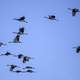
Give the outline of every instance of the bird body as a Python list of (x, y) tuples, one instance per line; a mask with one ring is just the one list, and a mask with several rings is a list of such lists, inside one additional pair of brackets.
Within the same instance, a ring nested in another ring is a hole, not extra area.
[(19, 54), (18, 57), (20, 60), (23, 56), (23, 54)]
[(47, 15), (49, 16), (43, 18), (46, 18), (50, 20), (57, 20), (55, 15)]
[(80, 51), (80, 46), (76, 47), (73, 47), (73, 49), (76, 48), (76, 53), (79, 53)]
[(76, 53), (79, 53), (80, 51), (80, 47), (79, 45), (76, 49)]
[(25, 71), (17, 70), (16, 71), (12, 71), (12, 72), (19, 73), (28, 73), (26, 72), (30, 73), (33, 73), (35, 71), (29, 70)]
[(10, 53), (11, 52), (6, 52), (5, 54), (1, 54), (0, 56), (6, 55), (4, 56), (15, 55)]
[(29, 62), (29, 61), (31, 58), (32, 57), (24, 56), (23, 59), (23, 63), (26, 63), (26, 61)]
[(20, 35), (17, 35), (14, 39), (13, 43), (14, 42), (17, 43), (15, 42), (20, 42)]
[(29, 70), (26, 71), (29, 73), (33, 73), (35, 71), (33, 71), (29, 69)]
[(13, 71), (11, 72), (21, 73), (23, 71), (19, 70), (15, 70), (17, 71)]
[(13, 71), (16, 67), (21, 68), (16, 65), (11, 64), (13, 65), (8, 65), (6, 66), (10, 66), (10, 71)]
[(19, 18), (14, 18), (14, 20), (16, 20), (20, 22), (22, 22), (29, 23), (25, 21), (25, 16), (23, 16)]
[(34, 67), (28, 66), (27, 66), (22, 69), (34, 69)]
[(20, 39), (20, 35), (18, 33), (13, 40), (12, 42), (7, 42), (10, 43), (21, 43)]
[(22, 27), (20, 28), (19, 29), (20, 34), (24, 34), (24, 27)]
[(71, 9), (72, 8), (67, 8), (72, 11), (72, 16), (76, 16), (76, 13), (79, 12), (80, 12), (79, 9), (75, 8)]
[(19, 31), (17, 32), (12, 32), (17, 34), (20, 35), (26, 34), (28, 33), (24, 33), (24, 29), (25, 31), (24, 27), (19, 28)]

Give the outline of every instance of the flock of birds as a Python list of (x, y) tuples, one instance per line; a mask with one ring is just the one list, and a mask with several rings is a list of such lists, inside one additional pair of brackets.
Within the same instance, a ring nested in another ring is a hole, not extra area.
[[(35, 69), (35, 68), (31, 66), (27, 66), (22, 68), (14, 64), (9, 65), (9, 64), (6, 66), (10, 67), (10, 71), (12, 72), (21, 73), (26, 73), (27, 72), (32, 73), (35, 72), (31, 69)], [(4, 54), (0, 54), (0, 56), (8, 56), (12, 55), (13, 57), (17, 57), (17, 58), (22, 60), (22, 63), (25, 63), (31, 61), (29, 60), (34, 58), (27, 56), (26, 56), (22, 54), (17, 55), (13, 54), (9, 53), (11, 52), (7, 52)], [(11, 43), (21, 43), (20, 38), (21, 35), (28, 34), (23, 31), (25, 30), (24, 27), (20, 27), (22, 28), (19, 28), (18, 32), (12, 32), (16, 34), (16, 35), (12, 42), (8, 42)], [(72, 8), (67, 8), (72, 11), (72, 16), (76, 16), (77, 13), (80, 12), (80, 10), (76, 8), (70, 9)], [(29, 23), (25, 20), (25, 16), (21, 16), (23, 17), (17, 18), (12, 19), (20, 22)], [(57, 20), (55, 15), (49, 15), (45, 17), (44, 18), (51, 20)], [(80, 46), (76, 47), (73, 48), (76, 48), (76, 53), (79, 53), (80, 51)], [(7, 45), (6, 44), (2, 42), (0, 42), (0, 47)], [(15, 68), (21, 68), (19, 69), (15, 70), (17, 69)], [(20, 70), (21, 69), (23, 70)]]
[[(18, 66), (14, 64), (8, 64), (7, 66), (11, 69), (8, 71), (19, 73), (24, 73), (29, 72), (27, 73), (32, 73), (35, 72), (31, 69), (35, 69), (35, 68), (31, 66), (27, 66), (23, 67), (23, 68)], [(7, 52), (4, 54), (0, 54), (0, 56), (11, 56), (16, 57), (22, 61), (22, 63), (24, 63), (28, 62), (32, 59), (33, 59), (35, 58), (31, 57), (21, 54), (16, 55), (11, 53), (12, 52)], [(16, 34), (15, 39), (14, 37), (13, 41), (7, 43), (21, 43), (20, 39), (21, 35), (27, 34), (28, 33), (24, 33), (24, 27), (20, 27), (18, 31), (19, 32), (12, 32)], [(23, 16), (17, 19), (17, 18), (12, 19), (15, 20), (16, 20), (20, 22), (24, 22), (27, 23), (25, 20), (25, 16)], [(2, 42), (0, 42), (0, 47), (7, 45), (6, 44)], [(17, 70), (17, 68), (18, 68), (18, 69)]]

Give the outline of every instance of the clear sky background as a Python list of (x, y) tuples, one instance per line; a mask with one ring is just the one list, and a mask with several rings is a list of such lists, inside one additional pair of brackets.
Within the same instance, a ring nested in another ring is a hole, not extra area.
[[(72, 17), (71, 12), (66, 8), (75, 8), (75, 7), (80, 9), (80, 0), (0, 0), (0, 41), (7, 43), (8, 44), (4, 47), (1, 47), (0, 49), (0, 53), (4, 53), (7, 51), (8, 51), (14, 54), (22, 54), (30, 56), (36, 58), (28, 63), (24, 64), (21, 63), (21, 61), (15, 58), (11, 57), (0, 57), (0, 79), (3, 80), (80, 80), (80, 55), (78, 54), (76, 54), (75, 49), (73, 49), (71, 48), (80, 45), (80, 22), (80, 13), (79, 13), (74, 17)], [(25, 16), (28, 23), (23, 24), (23, 25), (25, 28), (25, 32), (29, 33), (28, 34), (21, 37), (21, 41), (24, 43), (18, 44), (10, 44), (7, 42), (12, 41), (12, 40), (15, 36), (16, 35), (11, 32), (17, 31), (21, 25), (19, 22), (12, 20), (14, 18), (19, 17), (21, 16)], [(30, 65), (36, 68), (34, 71), (36, 72), (32, 74), (27, 73), (23, 74), (18, 74), (10, 72), (8, 67), (6, 65), (9, 64), (15, 64), (20, 66), (23, 67), (27, 65)], [(51, 21), (44, 18), (43, 17), (49, 15), (56, 15), (56, 18), (60, 21)]]

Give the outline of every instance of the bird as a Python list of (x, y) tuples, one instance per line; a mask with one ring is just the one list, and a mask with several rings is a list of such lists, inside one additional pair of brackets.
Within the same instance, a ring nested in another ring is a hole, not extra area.
[(80, 10), (76, 8), (70, 9), (72, 8), (67, 8), (72, 11), (72, 16), (76, 16), (76, 13), (79, 12), (80, 12)]
[(29, 62), (29, 61), (31, 58), (32, 57), (24, 56), (22, 62), (25, 63), (27, 62), (25, 61)]
[(27, 66), (22, 69), (34, 69), (36, 68), (29, 66)]
[(46, 17), (47, 16), (43, 17), (46, 18), (50, 20), (57, 20), (55, 15), (49, 15)]
[(28, 33), (24, 33), (24, 29), (25, 31), (24, 27), (19, 28), (19, 31), (17, 32), (12, 32), (20, 35), (26, 34)]
[(29, 23), (25, 21), (25, 16), (21, 16), (20, 18), (15, 18), (12, 20), (18, 20), (16, 21), (22, 22)]
[(18, 33), (13, 40), (12, 42), (7, 42), (10, 43), (21, 43), (20, 39), (20, 35)]
[(17, 55), (18, 58), (20, 59), (25, 55), (22, 54)]
[(19, 70), (15, 70), (17, 71), (11, 71), (14, 72), (19, 73), (23, 73), (23, 71)]
[(30, 60), (26, 58), (28, 57), (24, 56), (23, 59), (23, 61), (21, 62), (25, 63), (27, 63), (25, 62)]
[(76, 47), (72, 47), (75, 48), (76, 48), (76, 53), (79, 53), (80, 51), (80, 46)]
[(29, 70), (25, 71), (17, 70), (16, 71), (12, 71), (12, 72), (21, 73), (28, 73), (26, 72), (30, 73), (33, 73), (35, 71)]
[(21, 68), (16, 65), (10, 64), (12, 65), (8, 65), (6, 66), (10, 66), (10, 71), (13, 71), (16, 67)]
[(29, 62), (29, 60), (34, 58), (27, 56), (26, 56), (22, 54), (17, 54), (19, 55), (14, 55), (14, 57), (18, 57), (17, 58), (22, 60), (22, 64), (23, 63)]
[(79, 53), (80, 51), (80, 45), (78, 48), (77, 46), (76, 52)]
[(20, 42), (20, 36), (21, 35), (17, 34), (13, 41), (15, 43)]
[(35, 71), (29, 69), (25, 72), (32, 73)]
[(15, 55), (10, 53), (11, 52), (6, 52), (5, 54), (1, 54), (0, 56), (6, 55), (4, 56)]
[(0, 47), (7, 45), (2, 42), (0, 42)]
[(19, 28), (19, 32), (17, 33), (21, 34), (24, 34), (24, 27), (20, 27), (22, 28)]
[(22, 54), (17, 54), (19, 55), (14, 55), (14, 57), (17, 57), (19, 59), (23, 58), (24, 55)]

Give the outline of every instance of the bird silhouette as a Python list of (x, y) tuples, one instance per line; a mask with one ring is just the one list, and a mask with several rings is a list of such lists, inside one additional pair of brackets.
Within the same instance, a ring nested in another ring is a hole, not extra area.
[(20, 35), (18, 33), (13, 40), (12, 42), (8, 42), (11, 43), (21, 43), (20, 39)]
[(23, 62), (24, 63), (29, 62), (29, 61), (31, 58), (32, 57), (24, 56), (23, 57), (22, 63)]
[(23, 73), (23, 71), (19, 70), (15, 70), (17, 71), (13, 71), (11, 72), (19, 73)]
[(10, 53), (11, 52), (6, 52), (5, 54), (1, 54), (0, 56), (4, 56), (15, 55)]
[(17, 33), (21, 34), (24, 34), (24, 27), (20, 27), (22, 28), (19, 28), (19, 32)]
[(36, 68), (29, 66), (27, 66), (22, 69), (34, 69)]
[(24, 55), (22, 54), (17, 54), (19, 55), (15, 55), (13, 56), (19, 58), (17, 59), (22, 59)]
[(19, 58), (20, 60), (23, 56), (23, 54), (20, 54), (16, 56)]
[(26, 56), (22, 54), (17, 54), (19, 55), (14, 55), (14, 57), (18, 57), (17, 58), (22, 60), (23, 63), (29, 62), (30, 59), (34, 59), (34, 58), (27, 56)]
[(26, 63), (26, 61), (29, 61), (25, 55), (23, 58), (23, 63)]
[(79, 53), (80, 51), (80, 47), (79, 45), (76, 49), (76, 53)]
[(28, 33), (24, 33), (24, 29), (25, 31), (24, 27), (19, 28), (19, 31), (17, 32), (12, 32), (20, 35), (26, 34)]
[(35, 71), (29, 70), (25, 71), (17, 70), (16, 71), (12, 71), (12, 72), (19, 73), (28, 73), (26, 72), (30, 73), (33, 73)]
[(20, 35), (17, 34), (13, 41), (15, 43), (20, 42)]
[(55, 15), (49, 15), (46, 17), (47, 16), (43, 17), (46, 18), (50, 20), (57, 20)]
[(72, 16), (76, 16), (76, 13), (79, 12), (80, 12), (79, 9), (75, 8), (71, 9), (72, 8), (67, 8), (72, 11)]
[(19, 70), (13, 71), (11, 72), (22, 73), (28, 73), (26, 72), (31, 73), (33, 73), (35, 71), (28, 69), (30, 70), (24, 71)]
[(32, 73), (35, 71), (29, 69), (25, 72)]
[(8, 65), (6, 66), (10, 66), (10, 71), (12, 71), (16, 68), (19, 67), (17, 68), (21, 68), (16, 65), (11, 64), (13, 65)]
[(22, 22), (29, 23), (25, 21), (25, 16), (23, 16), (19, 18), (14, 18), (14, 20), (16, 20), (20, 22)]
[(80, 46), (76, 47), (73, 47), (73, 49), (76, 49), (76, 53), (79, 53), (80, 51)]

